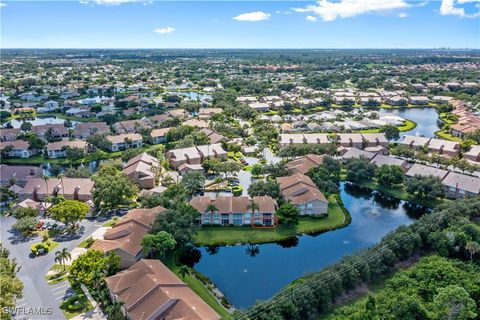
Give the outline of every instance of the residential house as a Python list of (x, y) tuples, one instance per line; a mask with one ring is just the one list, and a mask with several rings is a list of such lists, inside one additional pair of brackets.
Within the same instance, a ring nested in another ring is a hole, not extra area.
[(64, 138), (69, 136), (69, 129), (63, 124), (47, 124), (43, 125), (38, 125), (32, 126), (32, 131), (37, 134), (37, 136), (41, 139), (46, 140), (46, 136), (48, 132), (51, 132), (53, 138), (55, 139), (59, 139)]
[(424, 165), (415, 163), (412, 166), (406, 173), (406, 177), (422, 176), (424, 177), (433, 176), (443, 180), (448, 173), (448, 171), (442, 169), (436, 168), (429, 166)]
[(236, 98), (236, 101), (243, 104), (246, 104), (258, 102), (258, 99), (256, 97), (250, 96), (241, 96)]
[(470, 196), (478, 196), (480, 192), (480, 178), (450, 171), (443, 180), (442, 183), (445, 187), (445, 193), (448, 197), (455, 198), (462, 198)]
[(166, 114), (173, 118), (179, 118), (180, 120), (184, 120), (189, 118), (189, 115), (187, 111), (183, 109), (173, 109), (175, 110), (170, 110), (166, 111)]
[(227, 141), (231, 140), (224, 136), (219, 134), (212, 130), (206, 128), (202, 129), (198, 132), (205, 133), (209, 139), (210, 144), (215, 144), (223, 142), (229, 142)]
[(402, 141), (399, 142), (399, 144), (407, 146), (411, 148), (417, 149), (424, 148), (428, 147), (428, 144), (431, 138), (418, 136), (406, 135), (405, 135)]
[[(356, 159), (363, 158), (370, 161), (376, 154), (376, 153), (360, 149), (353, 147), (349, 148), (348, 147), (346, 152), (342, 154), (342, 158), (347, 160), (350, 159)], [(339, 148), (343, 148), (345, 147), (341, 147)]]
[(132, 133), (137, 132), (141, 128), (150, 128), (150, 124), (146, 121), (142, 119), (138, 119), (136, 120), (128, 120), (124, 121), (116, 122), (113, 126), (114, 131), (118, 134), (127, 133)]
[(94, 134), (109, 134), (110, 130), (108, 126), (105, 122), (80, 122), (75, 125), (74, 133), (74, 137), (78, 139), (86, 139), (90, 136)]
[(269, 104), (265, 103), (257, 102), (252, 103), (248, 104), (249, 107), (257, 111), (261, 112), (265, 112), (269, 111), (270, 107)]
[(418, 105), (427, 105), (430, 101), (428, 97), (426, 96), (411, 96), (410, 98), (409, 96), (409, 101), (411, 104)]
[(469, 151), (463, 154), (463, 158), (474, 162), (480, 162), (480, 145), (472, 145)]
[(315, 216), (328, 214), (328, 201), (321, 191), (317, 187), (309, 177), (300, 173), (297, 173), (290, 176), (283, 177), (279, 177), (276, 179), (278, 184), (279, 184), (282, 195), (299, 209), (301, 215), (306, 215)]
[(67, 149), (70, 148), (74, 148), (83, 150), (84, 154), (87, 152), (87, 142), (85, 141), (77, 140), (75, 141), (61, 141), (50, 143), (48, 143), (46, 147), (47, 153), (48, 158), (62, 158), (67, 156)]
[(359, 133), (350, 133), (352, 134), (344, 133), (338, 133), (336, 137), (340, 144), (340, 146), (347, 147), (354, 147), (358, 149), (363, 149), (363, 138), (361, 134)]
[(408, 165), (408, 164), (405, 160), (393, 157), (383, 155), (379, 154), (376, 154), (370, 161), (370, 163), (375, 165), (379, 167), (383, 165), (395, 165), (401, 167), (403, 171), (407, 171)]
[(129, 160), (123, 169), (123, 173), (138, 184), (142, 189), (151, 189), (155, 187), (158, 174), (160, 174), (161, 166), (157, 158), (153, 157), (146, 153), (143, 153)]
[(169, 161), (170, 165), (176, 170), (180, 165), (185, 163), (190, 164), (201, 164), (205, 158), (210, 157), (218, 158), (224, 160), (226, 159), (227, 153), (222, 147), (221, 144), (211, 144), (209, 145), (197, 146), (185, 148), (175, 149), (170, 150), (166, 152), (166, 157)]
[(110, 150), (111, 152), (120, 151), (130, 148), (137, 148), (142, 146), (143, 144), (143, 139), (141, 135), (137, 133), (129, 133), (127, 134), (123, 134), (112, 136), (110, 135), (106, 137), (109, 142), (111, 143)]
[(8, 157), (24, 158), (28, 158), (33, 155), (36, 154), (36, 150), (30, 150), (29, 147), (29, 143), (26, 141), (22, 140), (19, 140), (15, 141), (10, 141), (0, 142), (0, 151), (3, 156)]
[(150, 135), (152, 139), (152, 143), (155, 144), (165, 143), (167, 140), (167, 134), (170, 130), (172, 128), (162, 128), (158, 129), (154, 129), (152, 130)]
[(120, 256), (120, 264), (121, 268), (129, 268), (143, 257), (143, 249), (141, 243), (145, 235), (151, 230), (157, 216), (166, 210), (164, 207), (158, 206), (153, 208), (143, 209), (137, 208), (132, 210), (126, 215), (115, 223), (112, 228), (105, 233), (103, 240), (98, 240), (91, 246), (90, 250), (98, 250), (106, 253), (113, 252)]
[(323, 162), (326, 156), (327, 155), (323, 155), (310, 154), (303, 156), (293, 160), (285, 164), (285, 168), (286, 167), (290, 175), (298, 173), (302, 174), (306, 174), (312, 168), (320, 166)]
[(0, 164), (0, 184), (3, 186), (9, 186), (13, 183), (18, 186), (23, 187), (27, 183), (28, 179), (41, 176), (42, 172), (41, 168), (34, 166), (13, 166), (2, 164)]
[(141, 259), (126, 270), (118, 273), (105, 279), (111, 298), (113, 301), (122, 303), (122, 311), (127, 319), (132, 320), (161, 320), (165, 319), (218, 320), (222, 318), (186, 284), (181, 281), (174, 273), (159, 260)]
[(453, 141), (433, 138), (429, 140), (428, 146), (429, 150), (433, 152), (437, 153), (441, 155), (445, 155), (451, 157), (458, 155), (460, 152), (460, 143)]
[(182, 125), (195, 127), (202, 128), (208, 128), (208, 122), (204, 120), (194, 119), (190, 119), (188, 120), (183, 122)]
[(286, 147), (293, 144), (330, 144), (327, 134), (317, 133), (309, 134), (305, 134), (302, 133), (298, 134), (280, 134), (279, 136), (280, 148)]
[[(197, 219), (197, 223), (204, 225), (240, 226), (244, 225), (273, 226), (276, 224), (275, 219), (276, 203), (270, 196), (259, 196), (253, 197), (253, 201), (257, 205), (257, 209), (253, 210), (250, 206), (252, 201), (248, 196), (230, 197), (232, 196), (220, 196), (213, 199), (208, 196), (196, 196), (189, 203), (200, 212), (201, 216)], [(211, 212), (207, 210), (211, 203), (217, 208), (217, 211)]]
[(17, 136), (21, 134), (21, 130), (17, 128), (1, 128), (0, 131), (0, 142), (9, 141), (13, 141), (17, 140)]
[(384, 133), (361, 133), (366, 148), (375, 147), (377, 146), (388, 147), (389, 143), (389, 142)]
[(200, 108), (199, 112), (198, 113), (198, 117), (201, 119), (208, 119), (212, 116), (223, 112), (223, 109), (219, 108)]
[(52, 178), (45, 180), (42, 178), (29, 178), (24, 187), (19, 193), (19, 200), (23, 200), (29, 198), (38, 201), (44, 201), (48, 196), (53, 195), (51, 196), (61, 195), (68, 200), (76, 200), (86, 202), (92, 199), (92, 193), (91, 193), (94, 183), (91, 179), (79, 178), (61, 178), (63, 179)]

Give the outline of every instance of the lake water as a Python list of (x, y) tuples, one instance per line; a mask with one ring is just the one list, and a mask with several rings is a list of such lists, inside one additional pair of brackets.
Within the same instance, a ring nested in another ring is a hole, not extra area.
[(199, 248), (201, 255), (200, 261), (195, 265), (195, 269), (210, 278), (236, 308), (247, 308), (254, 304), (256, 300), (265, 300), (276, 294), (280, 289), (296, 279), (308, 273), (318, 271), (328, 265), (339, 261), (342, 257), (375, 244), (385, 235), (403, 224), (410, 224), (421, 215), (425, 213), (428, 209), (389, 197), (381, 193), (348, 184), (342, 184), (341, 191), (341, 197), (352, 218), (351, 222), (347, 227), (314, 236), (306, 235), (279, 243), (255, 245), (244, 245), (210, 248)]
[[(29, 122), (34, 126), (38, 125), (53, 124), (64, 124), (65, 120), (66, 119), (60, 119), (62, 118), (47, 116), (49, 117), (36, 117), (32, 119), (28, 119), (22, 120), (14, 119), (10, 121), (10, 125), (11, 124), (13, 128), (20, 128), (21, 125), (23, 121)], [(76, 121), (71, 121), (73, 125), (77, 123)]]
[(416, 122), (417, 126), (412, 130), (405, 132), (400, 132), (400, 140), (406, 135), (416, 135), (428, 137), (435, 137), (435, 132), (439, 130), (438, 121), (439, 119), (438, 114), (435, 108), (402, 108), (400, 109), (380, 109), (380, 114), (393, 114), (412, 121)]

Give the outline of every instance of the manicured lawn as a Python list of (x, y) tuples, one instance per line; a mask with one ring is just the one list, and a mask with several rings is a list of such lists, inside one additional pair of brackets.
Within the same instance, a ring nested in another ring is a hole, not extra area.
[(344, 226), (346, 219), (341, 208), (336, 202), (335, 198), (330, 196), (329, 200), (328, 217), (320, 218), (301, 217), (298, 225), (294, 226), (284, 225), (280, 225), (274, 229), (265, 229), (246, 227), (203, 227), (197, 233), (194, 238), (195, 245), (223, 245), (241, 243), (264, 243), (285, 240), (297, 235), (304, 234), (324, 232), (329, 231)]
[(417, 125), (416, 123), (410, 120), (406, 120), (404, 124), (405, 125), (399, 126), (398, 125), (398, 129), (402, 132), (409, 131), (415, 128)]
[(69, 319), (91, 310), (93, 307), (84, 293), (80, 291), (70, 298), (60, 304), (60, 308), (67, 319)]
[(441, 138), (447, 140), (458, 142), (462, 142), (463, 140), (460, 138), (454, 136), (449, 133), (445, 130), (439, 130), (441, 131), (436, 131), (435, 134), (436, 136)]
[(56, 284), (62, 282), (66, 280), (68, 275), (68, 266), (65, 268), (59, 264), (55, 264), (50, 268), (49, 272), (54, 271), (55, 273), (48, 275), (45, 276), (45, 280), (51, 285)]

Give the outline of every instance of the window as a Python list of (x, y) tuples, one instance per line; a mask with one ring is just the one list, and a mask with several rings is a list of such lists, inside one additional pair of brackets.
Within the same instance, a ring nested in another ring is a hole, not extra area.
[(313, 204), (312, 203), (308, 203), (307, 206), (307, 208), (313, 208)]

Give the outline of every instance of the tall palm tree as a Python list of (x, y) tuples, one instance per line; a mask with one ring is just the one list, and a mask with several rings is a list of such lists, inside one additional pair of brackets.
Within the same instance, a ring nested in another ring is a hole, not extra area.
[(65, 263), (67, 259), (71, 259), (71, 254), (69, 253), (67, 248), (63, 248), (61, 251), (57, 251), (55, 254), (55, 262), (58, 262), (61, 266), (62, 264), (64, 271), (66, 268), (66, 267)]
[(48, 182), (50, 178), (49, 176), (45, 175), (44, 174), (42, 178), (44, 179), (46, 187), (47, 197), (49, 196)]
[(259, 210), (260, 209), (258, 204), (255, 202), (254, 198), (251, 198), (249, 204), (247, 206), (247, 210), (250, 209), (251, 209), (252, 216), (251, 219), (251, 223), (253, 226), (254, 222), (254, 218), (255, 210)]
[(212, 227), (213, 223), (213, 218), (214, 212), (218, 212), (218, 208), (213, 204), (211, 203), (207, 206), (206, 211), (210, 212), (210, 222), (211, 222), (210, 224)]
[(64, 199), (65, 197), (65, 192), (63, 178), (64, 178), (64, 174), (61, 173), (57, 175), (57, 179), (60, 179), (61, 180), (62, 192)]
[(470, 241), (466, 243), (465, 249), (469, 252), (470, 256), (470, 260), (472, 260), (474, 255), (480, 252), (480, 244), (474, 241)]
[(121, 320), (125, 319), (125, 315), (124, 315), (122, 310), (125, 303), (121, 301), (114, 301), (108, 306), (107, 306), (105, 310), (106, 312), (109, 316), (108, 318), (114, 320)]
[(181, 277), (184, 278), (188, 275), (190, 275), (190, 270), (186, 265), (182, 265), (181, 267), (180, 265), (178, 272)]

